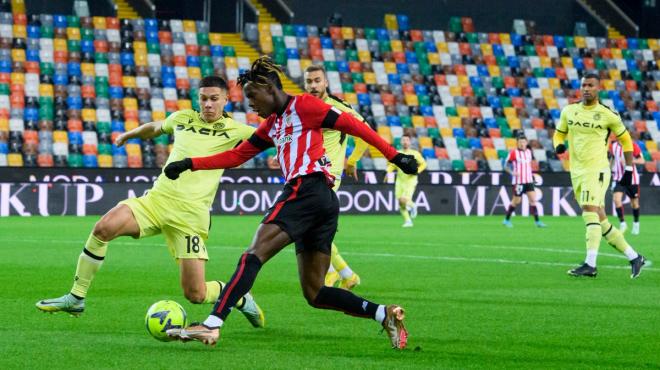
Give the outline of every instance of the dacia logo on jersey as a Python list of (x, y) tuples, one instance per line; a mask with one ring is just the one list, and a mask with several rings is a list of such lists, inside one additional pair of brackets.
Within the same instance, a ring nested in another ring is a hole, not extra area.
[(600, 129), (604, 128), (599, 124), (597, 124), (589, 122), (582, 122), (570, 120), (567, 120), (568, 125), (571, 126), (579, 126), (589, 128)]
[(176, 131), (189, 131), (193, 133), (199, 134), (201, 135), (218, 137), (223, 136), (228, 139), (231, 137), (225, 132), (217, 131), (217, 129), (202, 128), (197, 128), (197, 129), (193, 126), (185, 127), (187, 126), (179, 123), (176, 127)]
[(286, 143), (292, 142), (292, 135), (289, 134), (279, 138), (276, 141), (276, 145), (282, 145)]

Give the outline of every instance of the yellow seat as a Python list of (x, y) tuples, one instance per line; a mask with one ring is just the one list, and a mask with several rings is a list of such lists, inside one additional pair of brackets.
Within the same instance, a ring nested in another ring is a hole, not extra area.
[(124, 124), (125, 131), (129, 131), (134, 129), (138, 127), (139, 126), (139, 122), (138, 121), (133, 119), (128, 119), (130, 120), (126, 120)]
[(106, 29), (106, 19), (105, 17), (95, 16), (92, 19), (93, 27), (96, 29)]
[(125, 109), (130, 110), (136, 110), (138, 109), (138, 105), (137, 100), (136, 98), (123, 98), (123, 105)]
[(403, 52), (403, 46), (401, 41), (399, 40), (391, 40), (390, 45), (391, 43), (391, 48), (393, 52)]
[(419, 140), (419, 144), (420, 148), (433, 148), (433, 143), (431, 138), (429, 137), (420, 137)]
[[(220, 45), (222, 44), (221, 39), (221, 35), (218, 33), (209, 33), (209, 41), (211, 45)], [(267, 30), (267, 34), (270, 35), (270, 30), (269, 25), (266, 25)], [(261, 36), (262, 35), (266, 34), (266, 31), (262, 31), (261, 28), (259, 32)]]
[(238, 64), (237, 59), (236, 57), (225, 57), (225, 64), (226, 68), (238, 68)]
[(128, 155), (141, 155), (141, 145), (139, 144), (126, 144), (126, 151)]
[(354, 36), (354, 32), (352, 27), (342, 27), (341, 30), (342, 38), (346, 40), (351, 40), (355, 38)]
[(66, 28), (67, 38), (70, 40), (79, 40), (81, 39), (80, 30), (79, 28), (75, 27), (68, 27)]
[[(11, 84), (25, 85), (25, 74), (21, 72), (12, 72), (10, 75), (10, 80)], [(13, 50), (12, 53), (13, 55)]]
[(557, 78), (549, 78), (548, 81), (549, 85), (551, 89), (560, 89), (561, 87), (560, 80)]
[(501, 74), (499, 66), (495, 65), (489, 65), (488, 67), (488, 71), (491, 77), (493, 77), (500, 76)]
[(93, 63), (82, 63), (80, 64), (81, 68), (81, 71), (82, 75), (89, 76), (95, 76), (95, 64)]
[(546, 56), (543, 56), (539, 57), (541, 67), (544, 68), (548, 68), (552, 67), (551, 58)]
[(646, 143), (647, 150), (652, 153), (652, 152), (656, 152), (658, 149), (657, 143), (655, 141), (651, 140), (647, 140)]
[(504, 107), (503, 110), (504, 110), (504, 114), (507, 119), (515, 117), (517, 117), (517, 113), (516, 108), (512, 107)]
[(164, 111), (152, 111), (152, 117), (153, 121), (155, 121), (164, 120), (166, 117), (166, 112)]
[(578, 48), (586, 48), (586, 41), (584, 37), (580, 36), (575, 36), (574, 39), (575, 46)]
[(424, 117), (422, 116), (417, 115), (413, 115), (412, 117), (412, 121), (413, 127), (423, 127), (425, 126)]
[(56, 143), (68, 143), (68, 136), (67, 131), (59, 130), (57, 130), (53, 132), (53, 141)]
[(517, 147), (516, 139), (512, 138), (505, 138), (505, 144), (507, 149), (513, 149)]
[(201, 71), (200, 67), (188, 67), (188, 77), (192, 79), (201, 79)]
[(12, 61), (17, 62), (25, 62), (26, 60), (26, 55), (25, 50), (21, 49), (12, 49), (11, 51), (11, 55)]
[(437, 44), (436, 42), (436, 47), (439, 53), (447, 53), (449, 52), (447, 43), (445, 42), (438, 42)]
[(406, 105), (411, 106), (418, 106), (419, 104), (417, 95), (413, 94), (405, 94), (405, 101)]
[(371, 62), (371, 55), (370, 51), (366, 50), (368, 51), (358, 51), (358, 58), (360, 62)]
[(385, 72), (389, 74), (394, 74), (398, 73), (397, 71), (396, 64), (392, 62), (385, 62), (384, 65)]
[(511, 40), (510, 35), (509, 33), (501, 33), (499, 34), (500, 38), (501, 44), (511, 44)]
[(465, 87), (470, 86), (470, 81), (468, 76), (466, 75), (458, 75), (457, 77), (459, 86), (461, 87)]
[(611, 48), (610, 51), (611, 51), (612, 59), (623, 59), (622, 50), (618, 48)]
[(346, 92), (348, 93), (344, 93), (344, 100), (350, 104), (353, 105), (357, 105), (358, 103), (357, 95), (358, 94), (354, 93)]
[(386, 29), (391, 30), (398, 30), (398, 22), (395, 14), (385, 14), (384, 19)]
[(81, 112), (82, 120), (84, 121), (95, 122), (96, 120), (96, 110), (92, 108), (83, 108)]
[(184, 20), (182, 23), (184, 33), (185, 32), (196, 32), (196, 25), (194, 20)]
[(6, 118), (0, 118), (0, 131), (9, 131), (9, 120)]
[(67, 45), (67, 41), (64, 39), (59, 38), (55, 38), (54, 40), (53, 38), (53, 50), (56, 51), (67, 51), (68, 49)]
[(496, 149), (487, 147), (488, 148), (484, 148), (484, 154), (487, 160), (497, 160), (498, 158), (497, 151)]
[(611, 79), (617, 81), (617, 80), (621, 80), (621, 74), (619, 70), (617, 69), (610, 69), (609, 71), (609, 75)]
[(27, 38), (26, 26), (17, 24), (13, 26), (13, 38)]
[(444, 138), (449, 138), (453, 137), (453, 131), (451, 128), (443, 127), (441, 128), (440, 129), (440, 133), (443, 139)]
[(564, 68), (573, 68), (573, 62), (572, 58), (568, 57), (561, 57), (562, 65)]
[(507, 118), (507, 121), (511, 129), (521, 129), (522, 127), (520, 119), (516, 117), (510, 117), (512, 118)]
[(376, 84), (377, 80), (374, 72), (364, 72), (364, 75), (363, 75), (365, 83), (368, 84)]
[(8, 166), (13, 167), (23, 167), (23, 157), (21, 153), (9, 153), (7, 156), (7, 160)]
[(457, 106), (456, 109), (459, 117), (466, 118), (464, 117), (469, 117), (469, 108), (464, 106)]
[(177, 101), (177, 106), (179, 110), (188, 109), (192, 109), (192, 104), (191, 100), (185, 99), (180, 99), (178, 100)]
[(460, 86), (450, 86), (449, 91), (451, 96), (461, 96), (462, 94), (462, 90)]
[(40, 84), (39, 88), (39, 92), (40, 96), (47, 97), (54, 97), (54, 88), (52, 84)]
[(493, 50), (491, 45), (489, 44), (480, 44), (480, 48), (482, 53), (482, 55), (486, 56), (489, 55), (493, 55)]
[(461, 118), (459, 117), (450, 116), (448, 119), (450, 127), (451, 128), (461, 128), (462, 126)]
[(112, 156), (110, 155), (102, 154), (104, 155), (98, 155), (97, 159), (98, 163), (99, 168), (110, 168), (114, 165), (113, 164)]
[(440, 55), (437, 53), (430, 52), (427, 56), (428, 56), (428, 60), (430, 64), (435, 65), (439, 65), (441, 62)]
[(136, 80), (135, 76), (122, 76), (122, 84), (124, 88), (137, 88)]

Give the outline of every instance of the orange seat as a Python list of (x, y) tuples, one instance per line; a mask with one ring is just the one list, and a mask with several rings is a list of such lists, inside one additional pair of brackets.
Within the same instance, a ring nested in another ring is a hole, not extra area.
[(656, 151), (651, 153), (651, 156), (654, 161), (660, 161), (660, 151)]
[(485, 55), (483, 58), (484, 61), (486, 65), (490, 65), (491, 66), (497, 65), (497, 60), (495, 56), (493, 55)]
[(462, 17), (461, 19), (461, 23), (464, 32), (469, 32), (467, 33), (475, 32), (475, 30), (472, 18), (468, 17)]
[(488, 43), (491, 44), (499, 44), (501, 43), (499, 34), (497, 33), (489, 33), (488, 36)]
[(69, 119), (67, 122), (67, 127), (68, 131), (73, 132), (81, 132), (83, 129), (82, 121), (77, 119)]
[(515, 78), (511, 76), (506, 76), (504, 79), (504, 83), (505, 87), (510, 88), (515, 88), (517, 84)]
[(547, 49), (545, 46), (541, 45), (538, 45), (535, 47), (537, 55), (540, 57), (547, 57)]
[(543, 43), (547, 46), (554, 46), (554, 37), (551, 35), (544, 35), (543, 38)]
[(464, 160), (466, 171), (474, 172), (478, 171), (478, 167), (477, 162), (476, 160)]
[(654, 161), (647, 161), (644, 166), (647, 172), (652, 173), (658, 172), (657, 171), (657, 163), (654, 159)]
[(638, 90), (637, 86), (637, 82), (634, 80), (626, 80), (625, 83), (626, 89), (629, 91), (636, 91)]
[(449, 156), (446, 148), (444, 148), (436, 147), (435, 149), (436, 157), (440, 159), (449, 159)]
[(434, 74), (434, 79), (437, 86), (445, 86), (447, 85), (446, 76), (443, 74), (436, 74), (435, 76)]
[(469, 108), (469, 116), (472, 118), (481, 118), (482, 116), (480, 107), (472, 106), (470, 107)]
[(534, 129), (545, 129), (545, 125), (543, 120), (539, 118), (533, 118), (532, 121), (532, 125)]
[(494, 148), (494, 145), (491, 138), (482, 137), (480, 140), (481, 144), (483, 148)]
[(634, 122), (635, 130), (638, 132), (643, 132), (648, 131), (646, 124), (646, 121), (638, 120)]
[(396, 103), (394, 95), (389, 93), (382, 93), (381, 95), (381, 99), (384, 105), (395, 105)]
[(654, 112), (658, 111), (658, 107), (657, 103), (653, 100), (647, 100), (645, 104), (648, 111)]
[(416, 42), (423, 41), (423, 35), (421, 30), (411, 30), (410, 33), (410, 37), (413, 42)]
[(54, 165), (53, 156), (50, 154), (39, 154), (37, 158), (37, 163), (39, 167), (53, 167)]
[(424, 125), (428, 128), (433, 128), (437, 127), (437, 122), (434, 116), (425, 116), (424, 119)]
[(459, 53), (462, 55), (471, 55), (472, 53), (472, 51), (469, 43), (460, 43), (459, 46)]

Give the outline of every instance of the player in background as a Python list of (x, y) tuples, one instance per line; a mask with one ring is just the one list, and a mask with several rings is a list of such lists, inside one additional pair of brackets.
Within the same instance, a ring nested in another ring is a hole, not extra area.
[[(215, 303), (225, 283), (217, 281), (205, 281), (205, 265), (208, 258), (206, 243), (210, 226), (210, 208), (215, 197), (223, 170), (185, 173), (178, 181), (171, 181), (162, 172), (146, 195), (121, 201), (96, 223), (79, 257), (73, 285), (70, 293), (58, 298), (42, 300), (36, 303), (38, 309), (48, 312), (62, 311), (79, 316), (84, 310), (87, 293), (94, 277), (103, 263), (109, 242), (120, 236), (130, 236), (137, 239), (164, 233), (169, 251), (180, 267), (180, 280), (184, 295), (191, 303)], [(132, 138), (151, 139), (164, 133), (174, 135), (174, 146), (166, 163), (170, 163), (187, 157), (227, 151), (252, 135), (255, 129), (230, 118), (222, 111), (227, 102), (227, 82), (220, 77), (210, 76), (202, 79), (199, 86), (199, 100), (202, 111), (182, 110), (174, 113), (164, 120), (147, 123), (117, 137), (115, 144), (120, 147)], [(247, 291), (237, 305), (254, 327), (264, 327), (264, 314)]]
[(638, 277), (645, 262), (644, 257), (636, 252), (627, 242), (621, 232), (608, 221), (604, 207), (606, 191), (609, 186), (611, 174), (607, 153), (608, 151), (607, 142), (610, 132), (614, 133), (622, 146), (626, 164), (620, 182), (624, 186), (631, 185), (633, 172), (632, 140), (618, 114), (598, 101), (600, 79), (596, 74), (588, 73), (581, 80), (582, 101), (565, 106), (561, 112), (560, 120), (553, 137), (553, 144), (558, 155), (566, 151), (565, 140), (569, 143), (570, 174), (574, 193), (582, 210), (582, 215), (586, 228), (586, 245), (587, 249), (585, 263), (568, 271), (569, 275), (595, 277), (597, 274), (596, 261), (601, 238), (605, 237), (606, 241), (626, 256), (631, 264), (631, 278)]
[(536, 204), (536, 195), (532, 167), (533, 155), (531, 150), (528, 146), (527, 138), (523, 135), (517, 136), (517, 148), (510, 151), (505, 162), (504, 170), (512, 176), (513, 192), (513, 197), (511, 203), (508, 207), (503, 225), (512, 229), (513, 225), (510, 220), (512, 214), (520, 203), (522, 199), (522, 195), (525, 194), (529, 200), (530, 210), (534, 218), (536, 226), (542, 228), (547, 226), (540, 221)]
[[(304, 74), (305, 88), (306, 92), (320, 99), (326, 103), (342, 111), (350, 114), (368, 126), (363, 117), (352, 108), (350, 104), (333, 95), (328, 92), (328, 82), (326, 72), (322, 65), (312, 65), (307, 67)], [(347, 144), (347, 138), (346, 134), (336, 130), (328, 129), (323, 129), (323, 137), (326, 154), (331, 164), (330, 171), (335, 178), (334, 192), (339, 189), (344, 168)], [(360, 283), (360, 277), (352, 271), (348, 264), (341, 256), (334, 241), (331, 248), (331, 263), (328, 272), (325, 277), (325, 284), (332, 287), (339, 280), (339, 288), (351, 289)], [(354, 164), (369, 146), (361, 138), (355, 138), (356, 146), (349, 159)], [(356, 177), (354, 165), (349, 174)]]
[(417, 166), (414, 157), (399, 153), (372, 130), (350, 114), (341, 111), (308, 94), (289, 96), (283, 91), (278, 68), (269, 57), (261, 57), (253, 63), (250, 70), (243, 73), (238, 81), (250, 103), (250, 107), (262, 117), (267, 117), (249, 139), (230, 151), (203, 158), (190, 158), (170, 163), (164, 171), (169, 178), (176, 179), (182, 172), (236, 167), (265, 149), (275, 146), (286, 183), (283, 191), (262, 221), (248, 249), (241, 257), (235, 272), (228, 284), (228, 288), (223, 290), (212, 312), (203, 323), (180, 329), (169, 329), (167, 335), (182, 340), (197, 340), (209, 345), (215, 345), (219, 339), (220, 329), (238, 299), (250, 290), (262, 265), (291, 243), (295, 241), (300, 283), (304, 296), (309, 304), (315, 308), (336, 310), (355, 316), (375, 319), (388, 334), (393, 349), (404, 349), (407, 343), (407, 332), (403, 323), (404, 311), (401, 306), (376, 304), (355, 295), (351, 291), (324, 285), (324, 277), (329, 267), (331, 243), (337, 230), (339, 202), (333, 189), (334, 177), (330, 172), (323, 144), (322, 128), (334, 129), (362, 138), (383, 153), (385, 157), (407, 172), (416, 174)]
[[(395, 185), (395, 196), (398, 200), (400, 212), (404, 219), (402, 227), (406, 228), (413, 227), (413, 219), (417, 217), (417, 206), (413, 200), (413, 196), (418, 182), (418, 174), (407, 174), (397, 170)], [(403, 134), (401, 138), (401, 144), (402, 148), (401, 153), (413, 156), (419, 165), (418, 173), (421, 173), (426, 167), (426, 163), (421, 153), (411, 148), (411, 136)], [(398, 168), (390, 162), (386, 169), (385, 181), (387, 181), (388, 175)]]
[(632, 230), (632, 235), (638, 235), (640, 231), (640, 225), (639, 221), (640, 213), (640, 205), (639, 201), (640, 195), (640, 178), (635, 165), (640, 164), (644, 165), (644, 159), (641, 153), (640, 147), (633, 141), (633, 171), (631, 185), (625, 186), (619, 183), (625, 171), (625, 159), (623, 153), (623, 146), (617, 141), (612, 139), (610, 149), (613, 177), (612, 185), (613, 199), (617, 216), (620, 222), (620, 229), (623, 234), (627, 229), (627, 225), (624, 218), (624, 210), (622, 200), (624, 192), (630, 199), (634, 219)]

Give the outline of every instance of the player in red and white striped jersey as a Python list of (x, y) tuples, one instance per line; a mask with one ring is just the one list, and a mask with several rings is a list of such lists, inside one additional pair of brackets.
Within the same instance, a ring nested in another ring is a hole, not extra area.
[(513, 197), (506, 214), (503, 224), (510, 228), (513, 226), (510, 220), (512, 214), (520, 203), (522, 199), (522, 195), (526, 194), (530, 204), (530, 210), (535, 220), (536, 227), (547, 227), (544, 223), (540, 221), (536, 204), (536, 197), (532, 167), (533, 155), (531, 150), (528, 146), (528, 142), (525, 136), (521, 135), (517, 137), (517, 145), (516, 149), (511, 150), (506, 160), (504, 171), (512, 175), (513, 193)]
[(249, 139), (224, 155), (185, 159), (168, 165), (164, 171), (169, 178), (176, 179), (182, 171), (236, 167), (269, 147), (276, 146), (278, 159), (287, 182), (282, 193), (267, 213), (257, 231), (249, 248), (240, 258), (237, 269), (218, 299), (213, 310), (203, 324), (181, 329), (168, 330), (168, 334), (177, 339), (186, 340), (192, 339), (213, 345), (217, 342), (222, 324), (240, 298), (250, 290), (262, 265), (290, 243), (295, 242), (300, 281), (305, 298), (312, 307), (341, 311), (354, 316), (375, 319), (387, 332), (393, 348), (404, 349), (407, 343), (407, 332), (403, 324), (404, 309), (397, 305), (380, 305), (361, 298), (347, 290), (325, 286), (324, 278), (329, 266), (331, 245), (337, 228), (339, 202), (333, 189), (334, 177), (328, 169), (332, 164), (325, 158), (322, 128), (333, 129), (361, 138), (378, 149), (388, 159), (406, 173), (416, 174), (419, 166), (413, 156), (399, 153), (368, 126), (351, 115), (329, 105), (308, 93), (293, 97), (283, 92), (278, 67), (266, 56), (255, 61), (250, 70), (241, 75), (238, 82), (243, 88), (253, 110), (266, 119)]
[(624, 216), (624, 210), (622, 201), (624, 193), (629, 196), (634, 218), (632, 232), (633, 235), (638, 235), (640, 231), (640, 225), (639, 221), (640, 215), (640, 205), (639, 201), (640, 195), (640, 179), (635, 164), (644, 164), (644, 159), (641, 153), (640, 147), (633, 141), (633, 155), (632, 178), (631, 185), (625, 186), (619, 184), (625, 170), (625, 160), (621, 144), (617, 140), (612, 139), (610, 147), (610, 155), (612, 167), (612, 184), (613, 200), (615, 204), (615, 209), (620, 222), (620, 228), (621, 232), (626, 232), (627, 226)]

